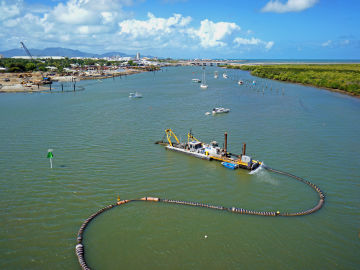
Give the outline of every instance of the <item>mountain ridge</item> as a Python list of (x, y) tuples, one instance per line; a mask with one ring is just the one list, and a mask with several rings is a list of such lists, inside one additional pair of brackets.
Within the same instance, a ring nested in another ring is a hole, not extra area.
[[(103, 54), (99, 54), (84, 52), (79, 50), (75, 50), (61, 47), (48, 47), (50, 48), (40, 49), (35, 49), (33, 48), (29, 49), (30, 52), (32, 56), (52, 56), (75, 57), (94, 57), (99, 58), (115, 56), (119, 56), (123, 57), (130, 56), (135, 56), (133, 55), (129, 55), (122, 52), (108, 52)], [(0, 52), (4, 57), (22, 56), (26, 56), (26, 54), (24, 50), (19, 48), (20, 49), (12, 49)]]

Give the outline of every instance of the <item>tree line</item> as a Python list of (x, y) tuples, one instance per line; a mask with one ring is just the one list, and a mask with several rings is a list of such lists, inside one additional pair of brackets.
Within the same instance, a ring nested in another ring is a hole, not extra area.
[(90, 65), (100, 64), (98, 65), (103, 66), (119, 65), (122, 61), (109, 61), (102, 59), (71, 59), (67, 58), (61, 59), (32, 59), (34, 60), (26, 59), (4, 58), (0, 58), (0, 67), (8, 68), (6, 72), (23, 72), (42, 71), (44, 72), (49, 70), (45, 67), (52, 66), (56, 67), (58, 72), (63, 72), (64, 68), (70, 68), (72, 64), (76, 64), (82, 67)]
[(355, 95), (360, 95), (360, 64), (288, 64), (286, 65), (253, 65), (231, 66), (226, 67), (231, 68), (251, 71), (252, 75), (265, 78), (304, 84), (333, 89), (339, 89)]

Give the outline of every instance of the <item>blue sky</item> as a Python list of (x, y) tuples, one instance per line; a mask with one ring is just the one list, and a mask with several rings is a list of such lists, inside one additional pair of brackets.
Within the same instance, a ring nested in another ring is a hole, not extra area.
[(195, 0), (41, 0), (0, 0), (0, 51), (19, 47), (21, 40), (30, 48), (63, 47), (97, 53), (116, 51), (133, 54), (139, 52), (144, 55), (179, 58), (233, 58), (286, 59), (360, 59), (360, 1), (356, 0), (220, 0), (213, 1)]

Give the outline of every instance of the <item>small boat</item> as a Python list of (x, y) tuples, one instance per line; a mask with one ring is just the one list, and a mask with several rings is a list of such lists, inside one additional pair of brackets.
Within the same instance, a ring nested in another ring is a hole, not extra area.
[(226, 113), (230, 112), (230, 109), (228, 109), (221, 107), (217, 107), (219, 108), (213, 108), (212, 112), (213, 116), (215, 114), (219, 114)]
[(203, 78), (201, 79), (203, 79), (201, 84), (200, 87), (200, 88), (205, 89), (209, 88), (208, 87), (208, 85), (206, 83), (205, 73), (205, 69), (203, 67)]
[(225, 73), (223, 73), (223, 78), (226, 79), (228, 78), (228, 75)]
[(221, 162), (222, 165), (227, 168), (232, 169), (233, 169), (233, 170), (238, 168), (240, 166), (238, 165), (233, 163), (227, 162)]
[(129, 94), (129, 98), (142, 98), (143, 97), (142, 94), (141, 94), (137, 92), (133, 93), (131, 93)]
[(238, 82), (239, 85), (242, 85), (243, 83), (242, 79), (241, 81), (240, 79)]
[(192, 81), (194, 83), (201, 83), (201, 80), (196, 78), (193, 78)]
[(256, 85), (256, 81), (254, 81), (253, 80), (252, 85)]
[(219, 72), (215, 71), (214, 76), (215, 80), (216, 79), (218, 78), (218, 73)]

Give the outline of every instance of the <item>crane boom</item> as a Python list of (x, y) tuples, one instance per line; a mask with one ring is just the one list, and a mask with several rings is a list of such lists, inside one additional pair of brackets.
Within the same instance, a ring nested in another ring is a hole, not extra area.
[(174, 133), (171, 129), (166, 129), (165, 131), (167, 136), (167, 140), (168, 140), (170, 146), (173, 146), (173, 144), (171, 140), (171, 137), (175, 137), (174, 138), (178, 144), (180, 143), (178, 139)]
[(32, 61), (33, 59), (33, 58), (31, 54), (23, 42), (20, 42), (20, 43), (28, 56), (29, 56)]

